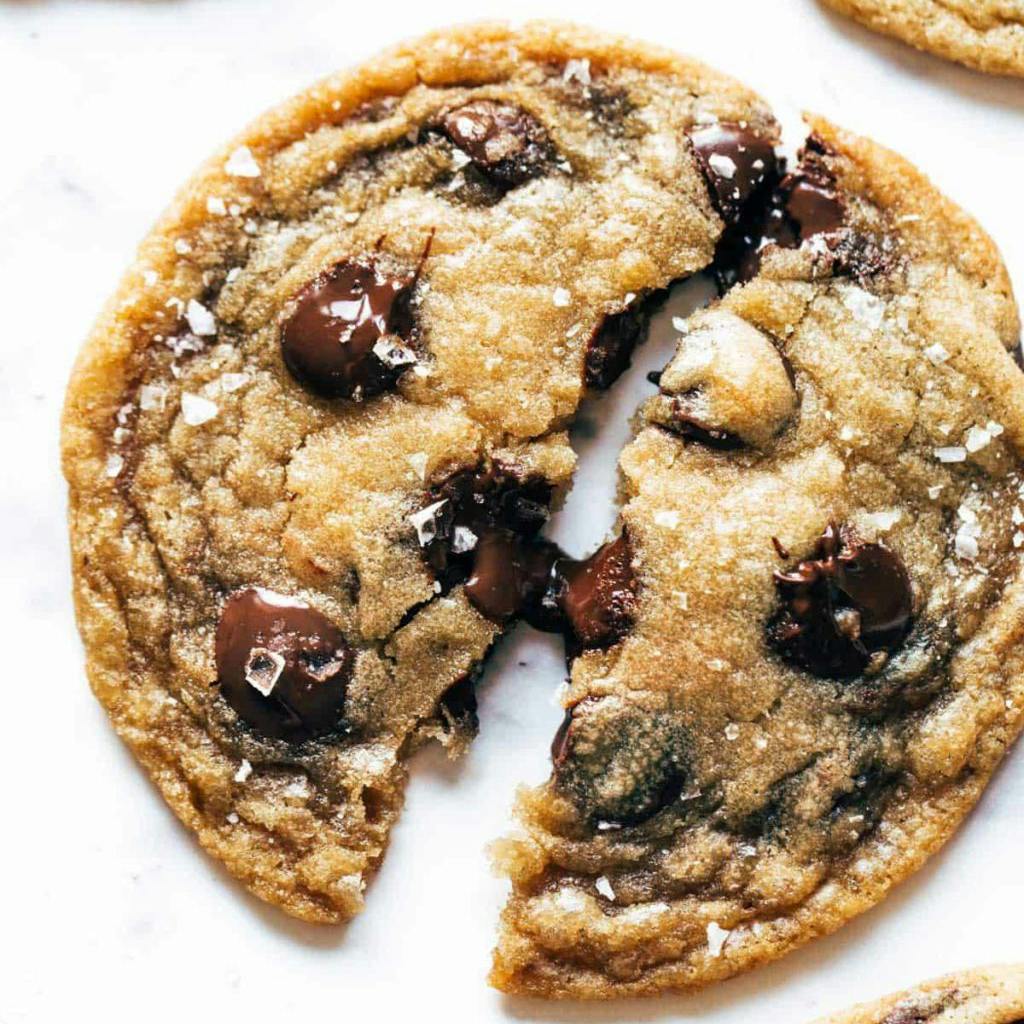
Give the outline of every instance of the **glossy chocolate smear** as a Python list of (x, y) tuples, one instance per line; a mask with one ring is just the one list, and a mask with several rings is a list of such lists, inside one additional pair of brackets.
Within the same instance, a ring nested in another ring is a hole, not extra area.
[(455, 146), (467, 155), (476, 169), (504, 189), (510, 189), (542, 173), (553, 158), (554, 152), (546, 131), (537, 119), (518, 106), (485, 99), (472, 102), (449, 112), (442, 120), (443, 131)]
[(783, 180), (785, 196), (784, 211), (795, 226), (799, 240), (805, 241), (817, 236), (836, 232), (842, 227), (845, 213), (845, 205), (839, 196), (833, 176), (819, 168), (804, 168)]
[(399, 377), (417, 358), (410, 345), (413, 329), (410, 301), (414, 275), (390, 276), (372, 262), (342, 261), (320, 275), (297, 295), (294, 310), (281, 327), (282, 358), (291, 374), (310, 391), (327, 398), (355, 398), (370, 397), (392, 388)]
[(568, 711), (552, 746), (555, 786), (569, 797), (592, 827), (605, 830), (642, 824), (678, 800), (688, 774), (688, 747), (686, 731), (677, 713), (640, 708), (616, 697), (591, 698), (584, 699)]
[(667, 292), (656, 292), (649, 296), (631, 301), (621, 311), (606, 315), (592, 335), (588, 343), (584, 366), (584, 382), (586, 386), (602, 390), (610, 387), (629, 366), (636, 346), (645, 340), (653, 313), (664, 300)]
[(216, 634), (215, 651), (218, 682), (222, 694), (237, 714), (257, 731), (268, 737), (298, 741), (338, 729), (341, 725), (346, 692), (355, 658), (341, 631), (322, 614), (299, 600), (255, 587), (234, 592), (225, 603)]
[(700, 166), (709, 186), (714, 204), (726, 224), (736, 224), (749, 200), (767, 184), (773, 183), (777, 177), (777, 162), (772, 142), (748, 128), (735, 124), (720, 123), (693, 129), (689, 135)]
[(799, 563), (792, 572), (775, 572), (775, 582), (782, 606), (768, 625), (768, 640), (787, 660), (825, 678), (847, 679), (856, 677), (869, 668), (876, 670), (903, 641), (911, 626), (913, 598), (909, 575), (898, 555), (882, 544), (862, 542), (850, 528), (828, 524), (811, 557)]

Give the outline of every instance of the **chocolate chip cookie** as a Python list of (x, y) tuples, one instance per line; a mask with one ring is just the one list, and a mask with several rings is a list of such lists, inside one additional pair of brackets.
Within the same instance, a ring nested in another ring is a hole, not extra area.
[(561, 997), (607, 997), (700, 986), (774, 958), (870, 908), (953, 832), (1021, 728), (1024, 703), (1024, 503), (1024, 379), (1017, 364), (1019, 323), (1007, 276), (989, 239), (904, 160), (817, 119), (799, 160), (775, 181), (767, 198), (745, 206), (719, 240), (715, 264), (725, 297), (689, 320), (623, 455), (621, 537), (629, 551), (611, 585), (629, 619), (612, 643), (574, 653), (548, 783), (519, 797), (523, 834), (498, 844), (497, 859), (512, 881), (491, 980), (503, 990)]
[[(1016, 310), (1000, 259), (982, 232), (900, 159), (820, 121), (792, 167), (777, 155), (778, 127), (762, 101), (732, 81), (668, 53), (562, 26), (487, 27), (438, 34), (325, 82), (260, 120), (196, 175), (149, 238), (80, 356), (63, 424), (77, 608), (94, 691), (175, 812), (251, 891), (308, 921), (340, 921), (357, 912), (399, 810), (410, 753), (434, 739), (457, 755), (476, 730), (474, 683), (494, 642), (517, 619), (564, 635), (571, 674), (549, 782), (520, 800), (525, 835), (500, 847), (513, 883), (492, 979), (505, 990), (596, 997), (699, 985), (775, 957), (876, 902), (952, 832), (1021, 726), (1020, 445), (1024, 440)], [(614, 384), (670, 283), (708, 268), (725, 296), (686, 324), (622, 458), (624, 509), (613, 537), (586, 560), (569, 559), (543, 536), (544, 522), (569, 485), (575, 459), (565, 433), (586, 390)]]
[(988, 73), (1024, 77), (1024, 2), (1020, 0), (822, 0), (829, 6), (876, 31), (899, 39), (917, 48)]
[(735, 221), (750, 194), (766, 189), (777, 126), (759, 98), (724, 76), (662, 51), (567, 28), (539, 25), (515, 31), (495, 25), (441, 33), (327, 80), (256, 122), (195, 175), (148, 238), (84, 348), (71, 380), (64, 420), (64, 462), (70, 493), (75, 598), (92, 688), (181, 821), (255, 894), (308, 921), (340, 921), (357, 912), (401, 804), (409, 755), (428, 739), (459, 752), (477, 728), (472, 684), (493, 642), (518, 616), (567, 633), (573, 651), (608, 648), (632, 620), (636, 594), (614, 582), (630, 571), (631, 549), (624, 538), (593, 559), (573, 563), (538, 536), (569, 481), (575, 459), (564, 432), (587, 388), (608, 387), (624, 368), (666, 286), (711, 264), (725, 219)]
[(976, 969), (955, 974), (931, 981), (871, 1003), (862, 1004), (842, 1013), (824, 1018), (816, 1024), (938, 1024), (1018, 1024), (1024, 1016), (1024, 965), (1011, 965)]

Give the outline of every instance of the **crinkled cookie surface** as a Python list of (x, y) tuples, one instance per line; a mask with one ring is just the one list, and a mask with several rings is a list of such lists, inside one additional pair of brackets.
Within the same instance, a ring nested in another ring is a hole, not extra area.
[(1020, 0), (824, 0), (829, 6), (874, 30), (899, 39), (917, 48), (988, 73), (1024, 77), (1024, 2)]
[[(774, 152), (778, 129), (762, 102), (729, 79), (663, 52), (554, 25), (442, 32), (326, 82), (263, 118), (199, 172), (149, 238), (83, 351), (70, 386), (63, 427), (77, 606), (94, 691), (175, 812), (250, 890), (307, 921), (341, 921), (358, 911), (401, 804), (408, 755), (431, 738), (458, 754), (476, 729), (473, 683), (491, 646), (516, 618), (565, 635), (571, 673), (550, 783), (520, 798), (523, 833), (500, 848), (512, 884), (492, 980), (507, 991), (597, 997), (697, 986), (775, 957), (870, 906), (950, 835), (1019, 729), (1022, 511), (1018, 453), (1024, 437), (1016, 310), (1004, 270), (988, 238), (899, 158), (821, 122), (788, 174)], [(586, 389), (612, 385), (665, 287), (712, 265), (726, 295), (690, 321), (622, 459), (624, 511), (614, 540), (580, 563), (564, 557), (540, 532), (570, 482), (575, 459), (565, 433)]]
[(970, 970), (933, 980), (907, 990), (820, 1020), (815, 1024), (1017, 1024), (1024, 1016), (1024, 965), (1006, 965)]

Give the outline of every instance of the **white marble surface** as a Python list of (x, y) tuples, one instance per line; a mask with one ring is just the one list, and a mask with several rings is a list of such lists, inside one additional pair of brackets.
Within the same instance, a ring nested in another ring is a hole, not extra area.
[[(873, 913), (780, 963), (696, 997), (589, 1007), (503, 999), (482, 982), (503, 885), (488, 874), (483, 846), (505, 830), (514, 785), (545, 773), (545, 746), (560, 716), (551, 697), (562, 673), (555, 645), (524, 632), (504, 647), (482, 693), (482, 736), (463, 763), (452, 767), (430, 753), (418, 759), (404, 817), (364, 915), (346, 929), (321, 929), (292, 922), (247, 896), (201, 853), (171, 817), (113, 734), (86, 687), (68, 596), (63, 487), (57, 470), (57, 418), (75, 349), (139, 239), (191, 168), (247, 119), (321, 75), (403, 37), (446, 23), (502, 15), (507, 6), (489, 0), (358, 4), (313, 0), (0, 0), (0, 117), (4, 130), (0, 175), (0, 424), (4, 446), (0, 520), (6, 539), (0, 572), (4, 666), (0, 953), (0, 1023), (77, 1019), (123, 1021), (322, 1019), (399, 1021), (447, 1015), (452, 1021), (545, 1020), (644, 1021), (699, 1016), (718, 1024), (751, 1019), (793, 1023), (949, 969), (1024, 956), (1022, 846), (1024, 842), (1024, 750), (1013, 754), (965, 828), (944, 853)], [(824, 13), (813, 0), (520, 2), (515, 15), (555, 15), (655, 39), (735, 73), (779, 104), (813, 107), (904, 152), (993, 233), (1024, 291), (1024, 83), (988, 79), (883, 41)], [(635, 376), (590, 416), (607, 425), (599, 442), (589, 442), (575, 507), (586, 512), (588, 542), (610, 524), (608, 456), (620, 443), (639, 383)], [(657, 341), (643, 359), (657, 364)]]

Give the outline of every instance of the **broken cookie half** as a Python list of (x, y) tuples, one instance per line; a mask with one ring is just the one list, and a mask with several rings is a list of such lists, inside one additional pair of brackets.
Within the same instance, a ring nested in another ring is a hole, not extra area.
[(554, 997), (603, 998), (699, 987), (778, 957), (877, 903), (948, 838), (974, 802), (1021, 726), (1024, 613), (1021, 445), (1024, 435), (1024, 392), (1015, 357), (1020, 327), (1006, 274), (989, 240), (898, 156), (817, 120), (800, 164), (779, 181), (768, 204), (746, 212), (739, 237), (724, 237), (718, 257), (737, 282), (718, 303), (690, 318), (620, 461), (624, 499), (620, 522), (631, 543), (636, 595), (631, 627), (614, 646), (574, 658), (548, 782), (518, 798), (521, 833), (497, 845), (497, 862), (513, 881), (491, 975), (499, 989)]
[[(359, 910), (401, 804), (409, 756), (429, 739), (458, 754), (476, 731), (474, 683), (493, 643), (518, 618), (564, 633), (573, 652), (610, 647), (632, 622), (636, 590), (625, 536), (583, 561), (568, 560), (539, 534), (567, 487), (576, 461), (564, 432), (588, 388), (609, 386), (623, 370), (665, 288), (709, 265), (724, 227), (775, 174), (776, 125), (761, 100), (732, 80), (670, 54), (583, 31), (540, 25), (517, 31), (494, 25), (440, 33), (329, 79), (255, 124), (195, 175), (149, 238), (84, 348), (69, 388), (63, 428), (77, 610), (94, 691), (179, 818), (254, 893), (307, 921), (340, 922)], [(730, 125), (724, 139), (693, 148), (691, 132)]]

